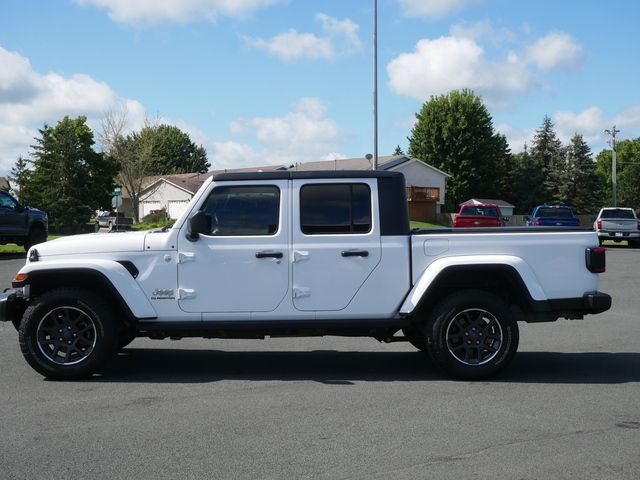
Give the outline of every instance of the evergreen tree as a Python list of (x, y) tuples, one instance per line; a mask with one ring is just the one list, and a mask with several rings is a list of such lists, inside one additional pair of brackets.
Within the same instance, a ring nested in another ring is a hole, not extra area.
[(514, 201), (512, 202), (516, 207), (516, 211), (522, 214), (527, 214), (531, 212), (535, 206), (541, 203), (540, 198), (541, 198), (540, 189), (533, 187), (542, 185), (544, 181), (543, 169), (535, 161), (526, 145), (524, 151), (514, 155), (513, 168), (513, 187)]
[(530, 208), (538, 204), (547, 203), (551, 202), (558, 194), (557, 176), (563, 170), (564, 166), (562, 143), (558, 138), (554, 130), (554, 125), (549, 117), (545, 115), (542, 125), (535, 133), (530, 153), (531, 158), (529, 168), (529, 173), (533, 174), (530, 180), (530, 187), (531, 191), (528, 196), (534, 204), (527, 205)]
[(404, 155), (404, 153), (403, 151), (399, 145), (397, 145), (393, 153), (394, 156)]
[(496, 180), (496, 173), (500, 167), (499, 163), (510, 155), (506, 141), (494, 132), (491, 117), (481, 99), (469, 90), (453, 91), (448, 94), (430, 98), (416, 115), (417, 119), (409, 138), (409, 155), (419, 159), (452, 175), (447, 181), (446, 208), (451, 211), (456, 210), (459, 203), (473, 196), (491, 198), (499, 194), (499, 186)]
[(93, 133), (86, 123), (86, 117), (81, 116), (73, 120), (65, 116), (54, 128), (45, 124), (36, 140), (36, 145), (32, 146), (33, 169), (23, 187), (25, 197), (35, 206), (49, 212), (50, 223), (66, 231), (77, 231), (81, 229), (81, 225), (87, 223), (95, 209), (109, 207), (114, 177), (118, 166), (111, 160), (93, 150), (94, 140)]
[(13, 191), (20, 199), (23, 203), (29, 200), (24, 197), (22, 190), (24, 186), (28, 181), (31, 171), (28, 169), (29, 161), (20, 156), (14, 165), (11, 169), (9, 179), (13, 185)]
[(563, 163), (564, 167), (557, 175), (557, 202), (572, 206), (576, 214), (593, 214), (600, 204), (601, 193), (600, 195), (601, 182), (596, 170), (596, 165), (593, 160), (590, 148), (584, 140), (582, 135), (576, 133), (573, 137), (569, 146), (566, 150), (566, 157)]

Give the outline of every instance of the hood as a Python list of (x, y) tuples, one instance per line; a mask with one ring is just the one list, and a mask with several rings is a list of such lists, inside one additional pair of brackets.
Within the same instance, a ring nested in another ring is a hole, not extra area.
[(148, 232), (142, 231), (140, 232), (125, 232), (99, 233), (75, 235), (60, 238), (39, 244), (34, 247), (40, 256), (57, 255), (65, 255), (99, 253), (144, 251), (145, 238)]

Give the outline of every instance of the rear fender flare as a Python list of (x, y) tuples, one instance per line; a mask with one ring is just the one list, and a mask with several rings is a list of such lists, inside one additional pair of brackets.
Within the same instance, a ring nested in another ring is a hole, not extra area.
[(400, 314), (410, 314), (417, 309), (432, 287), (437, 285), (438, 279), (444, 273), (453, 269), (472, 267), (492, 269), (499, 268), (507, 269), (517, 274), (527, 292), (528, 302), (546, 302), (547, 297), (533, 270), (522, 258), (514, 256), (496, 255), (483, 255), (481, 256), (464, 256), (440, 258), (429, 265), (422, 274), (405, 299), (400, 309)]

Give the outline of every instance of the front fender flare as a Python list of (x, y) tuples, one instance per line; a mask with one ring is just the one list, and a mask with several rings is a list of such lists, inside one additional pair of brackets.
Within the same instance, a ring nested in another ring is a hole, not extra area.
[(54, 260), (42, 262), (34, 262), (26, 264), (18, 273), (26, 274), (30, 277), (35, 277), (39, 274), (54, 273), (91, 272), (102, 276), (113, 288), (113, 292), (118, 295), (134, 317), (139, 319), (146, 318), (157, 318), (157, 313), (139, 285), (123, 265), (113, 260), (67, 260)]

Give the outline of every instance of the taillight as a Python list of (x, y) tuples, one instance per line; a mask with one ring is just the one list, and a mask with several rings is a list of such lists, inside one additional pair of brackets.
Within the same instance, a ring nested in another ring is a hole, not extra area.
[(590, 248), (586, 249), (586, 266), (588, 270), (594, 273), (601, 273), (605, 272), (606, 268), (605, 252), (606, 252), (605, 248), (599, 247), (594, 248)]
[(596, 224), (596, 228), (597, 230), (601, 230), (602, 228), (602, 220), (598, 219), (600, 220), (597, 220)]
[(540, 219), (538, 218), (536, 218), (533, 223), (534, 226), (540, 226)]

